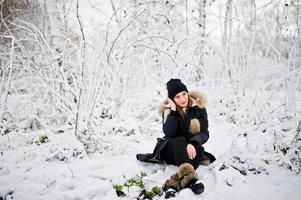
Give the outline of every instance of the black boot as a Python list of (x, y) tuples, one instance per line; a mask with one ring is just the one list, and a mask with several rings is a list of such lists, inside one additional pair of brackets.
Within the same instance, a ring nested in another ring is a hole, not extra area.
[(181, 187), (182, 188), (189, 188), (196, 194), (201, 194), (203, 191), (204, 193), (204, 185), (200, 182), (195, 170), (192, 165), (188, 163), (183, 163), (179, 168), (178, 175), (180, 179)]
[(203, 184), (202, 182), (198, 180), (199, 181), (194, 181), (187, 186), (189, 188), (196, 194), (200, 194), (204, 192), (204, 188), (205, 189)]
[(165, 199), (171, 198), (176, 196), (177, 191), (173, 188), (170, 188), (166, 190), (165, 193), (165, 197), (164, 195)]

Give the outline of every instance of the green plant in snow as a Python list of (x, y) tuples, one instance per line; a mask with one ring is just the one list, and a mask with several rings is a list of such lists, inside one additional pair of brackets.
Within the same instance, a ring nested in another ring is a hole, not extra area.
[(120, 196), (122, 197), (127, 195), (122, 191), (123, 185), (116, 184), (114, 185), (113, 186), (114, 190), (115, 189), (117, 196), (121, 197)]
[(155, 186), (152, 188), (152, 192), (156, 195), (159, 195), (159, 197), (162, 193), (161, 187)]
[(139, 178), (132, 178), (128, 180), (127, 181), (126, 183), (122, 184), (117, 184), (113, 185), (114, 190), (115, 189), (117, 196), (126, 196), (126, 195), (122, 190), (125, 186), (129, 192), (129, 188), (135, 186), (140, 188), (139, 200), (140, 199), (148, 199), (152, 200), (155, 196), (161, 196), (162, 192), (161, 187), (157, 186), (155, 186), (149, 191), (146, 189), (145, 184), (143, 180), (143, 177), (145, 177), (148, 175), (144, 172), (141, 172), (140, 175), (136, 176)]
[(129, 187), (136, 186), (138, 186), (140, 188), (144, 188), (144, 184), (142, 180), (143, 179), (136, 179), (133, 178), (129, 179), (125, 184), (124, 182), (124, 186), (128, 188), (129, 190)]
[(147, 175), (147, 173), (145, 172), (140, 172), (141, 179), (142, 177), (146, 177)]
[(48, 140), (48, 136), (44, 134), (45, 135), (40, 135), (39, 137), (39, 141), (42, 145), (42, 143), (46, 143)]
[(45, 134), (41, 134), (43, 135), (39, 135), (38, 140), (35, 141), (36, 146), (37, 145), (40, 145), (44, 143), (47, 143), (48, 141), (48, 136)]
[(146, 191), (145, 194), (144, 199), (148, 199), (152, 200), (155, 196), (155, 194), (151, 191)]
[(118, 184), (114, 184), (116, 185), (113, 185), (113, 187), (116, 191), (117, 192), (123, 191), (122, 190), (123, 186)]

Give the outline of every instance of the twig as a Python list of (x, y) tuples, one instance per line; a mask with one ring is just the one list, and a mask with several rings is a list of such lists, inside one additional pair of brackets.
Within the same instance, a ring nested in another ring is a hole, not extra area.
[(74, 174), (72, 170), (67, 161), (65, 161), (65, 162), (67, 166), (71, 172), (72, 178), (74, 178)]
[(96, 106), (97, 100), (99, 96), (101, 87), (101, 82), (105, 74), (105, 73), (107, 66), (103, 66), (103, 71), (102, 71), (100, 76), (97, 78), (99, 78), (99, 82), (96, 84), (97, 88), (95, 92), (94, 98), (92, 99), (92, 103), (90, 104), (92, 104), (90, 112), (88, 119), (88, 123), (89, 122), (91, 121), (93, 112)]
[[(46, 46), (48, 50), (52, 53), (55, 51), (50, 47), (50, 46), (41, 32), (35, 25), (29, 22), (18, 19), (16, 19), (16, 21), (28, 26), (31, 28), (32, 28), (33, 31), (38, 34), (39, 37), (40, 35), (40, 38)], [(23, 26), (22, 26), (19, 24), (17, 24), (13, 22), (8, 22), (11, 24), (16, 26), (20, 28), (22, 28), (30, 32), (34, 35), (34, 33), (27, 28)]]
[(292, 144), (298, 140), (298, 137), (301, 132), (301, 120), (300, 120), (297, 128), (297, 132), (294, 138), (291, 143)]
[(33, 142), (34, 141), (27, 138), (19, 133), (18, 132), (18, 136), (20, 136), (24, 138), (26, 140), (28, 140), (26, 141), (30, 143), (28, 144), (32, 144)]
[(114, 40), (110, 48), (107, 58), (107, 63), (109, 63), (111, 53), (116, 42), (120, 36), (122, 32), (134, 22), (138, 16), (139, 16), (144, 12), (146, 11), (147, 7), (146, 8), (135, 16), (123, 29), (119, 32), (117, 36)]
[(116, 10), (115, 5), (113, 1), (114, 0), (111, 0), (111, 5), (114, 12), (114, 15), (112, 16), (115, 16), (116, 23), (119, 24), (119, 22), (118, 17), (116, 13), (117, 13), (117, 10), (121, 9), (119, 8)]
[(86, 46), (85, 41), (85, 37), (82, 25), (82, 23), (79, 16), (79, 0), (77, 0), (76, 7), (76, 14), (82, 36), (83, 42), (82, 62), (81, 69), (81, 85), (78, 98), (77, 99), (78, 102), (77, 107), (76, 113), (75, 130), (75, 134), (78, 138), (78, 131), (79, 115), (79, 111), (81, 100), (82, 93), (83, 87), (84, 72), (85, 54)]
[(178, 65), (171, 55), (168, 53), (162, 50), (155, 48), (149, 47), (145, 45), (136, 45), (136, 47), (142, 47), (154, 50), (154, 51), (161, 52), (169, 57), (173, 62), (176, 66), (177, 68), (178, 66)]
[(153, 4), (163, 4), (161, 5), (165, 4), (161, 1), (162, 2), (158, 1), (151, 1), (147, 2), (139, 2), (135, 5), (132, 6), (135, 7), (139, 7), (144, 5)]
[(13, 69), (12, 71), (13, 66), (14, 54), (14, 46), (15, 38), (13, 37), (11, 37), (11, 46), (10, 61), (9, 73), (8, 80), (6, 88), (6, 90), (5, 94), (6, 94), (4, 103), (5, 103), (6, 106), (7, 104), (7, 100), (9, 91), (8, 91), (10, 86), (12, 73)]
[(232, 165), (230, 165), (232, 168), (240, 172), (240, 174), (244, 175), (245, 177), (247, 175), (246, 171), (244, 169), (240, 169)]
[(67, 110), (73, 111), (72, 110), (72, 105), (69, 101), (69, 100), (65, 98), (65, 97), (61, 95), (56, 91), (52, 88), (45, 84), (35, 84), (35, 86), (44, 87), (46, 88), (54, 94), (57, 98), (63, 102)]
[(9, 148), (12, 147), (11, 144), (10, 139), (7, 133), (6, 135), (8, 140), (9, 146), (8, 145)]
[[(122, 8), (118, 8), (117, 10), (114, 10), (114, 12), (112, 16), (111, 16), (106, 28), (106, 32), (105, 41), (102, 52), (106, 51), (105, 50), (106, 45), (107, 46), (108, 41), (108, 37), (109, 27), (114, 16), (118, 14), (117, 13), (117, 11)], [(116, 20), (118, 24), (117, 17), (117, 15), (116, 17)]]
[(145, 178), (143, 180), (153, 183), (159, 184), (163, 184), (160, 182), (156, 181)]
[(185, 3), (185, 16), (186, 28), (186, 32), (187, 38), (189, 33), (188, 24), (188, 10), (187, 12), (188, 8), (188, 0), (186, 0)]

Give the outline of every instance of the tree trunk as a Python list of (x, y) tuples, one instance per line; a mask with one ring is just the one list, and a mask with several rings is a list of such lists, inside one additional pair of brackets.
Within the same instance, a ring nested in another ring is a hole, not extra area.
[(196, 68), (196, 75), (197, 73), (196, 79), (197, 81), (202, 79), (203, 75), (204, 60), (206, 40), (206, 13), (205, 9), (206, 5), (206, 0), (201, 0), (199, 3), (199, 32), (201, 40), (200, 43), (200, 52), (199, 63), (197, 67)]
[(62, 0), (45, 0), (45, 4), (49, 23), (48, 29), (51, 36), (51, 42), (52, 46), (57, 50), (55, 51), (61, 51), (63, 48), (64, 43), (61, 40), (60, 35), (63, 33), (61, 23), (62, 25), (63, 17), (62, 15), (63, 11), (63, 2), (60, 1)]
[(251, 3), (250, 10), (251, 8), (250, 15), (251, 17), (250, 22), (250, 26), (252, 31), (253, 31), (256, 25), (256, 0), (252, 0)]
[(225, 53), (225, 64), (228, 71), (228, 74), (231, 80), (231, 72), (229, 68), (228, 69), (230, 62), (230, 46), (232, 38), (232, 0), (227, 0), (226, 4), (226, 8), (224, 26), (223, 42), (223, 46)]

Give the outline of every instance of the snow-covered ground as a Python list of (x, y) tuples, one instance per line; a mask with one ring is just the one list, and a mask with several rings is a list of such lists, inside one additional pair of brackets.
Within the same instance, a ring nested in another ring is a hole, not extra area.
[[(114, 147), (103, 153), (90, 156), (85, 155), (82, 146), (75, 138), (72, 132), (58, 133), (53, 133), (46, 130), (41, 130), (36, 132), (26, 133), (11, 133), (6, 136), (1, 136), (0, 145), (1, 150), (0, 179), (0, 195), (10, 197), (14, 199), (120, 199), (115, 193), (112, 184), (122, 183), (143, 171), (148, 174), (146, 182), (151, 185), (162, 185), (167, 178), (178, 169), (174, 166), (168, 166), (138, 162), (135, 158), (135, 154), (139, 152), (151, 152), (155, 143), (155, 138), (161, 134), (146, 137), (134, 135), (126, 136), (104, 136), (103, 140), (111, 143)], [(300, 199), (301, 177), (283, 167), (279, 167), (276, 163), (269, 163), (250, 157), (246, 161), (239, 157), (233, 145), (233, 141), (241, 132), (240, 127), (219, 118), (210, 118), (210, 140), (206, 143), (205, 148), (217, 157), (217, 161), (208, 166), (200, 166), (197, 171), (205, 186), (205, 192), (199, 196), (194, 195), (189, 189), (182, 190), (175, 199), (202, 199), (206, 200), (221, 199), (244, 199), (248, 200), (263, 199)], [(30, 142), (42, 134), (47, 134), (49, 141), (40, 145)], [(138, 194), (134, 192), (130, 192), (128, 197), (122, 197), (126, 199), (135, 199)], [(216, 112), (212, 108), (210, 112)]]

